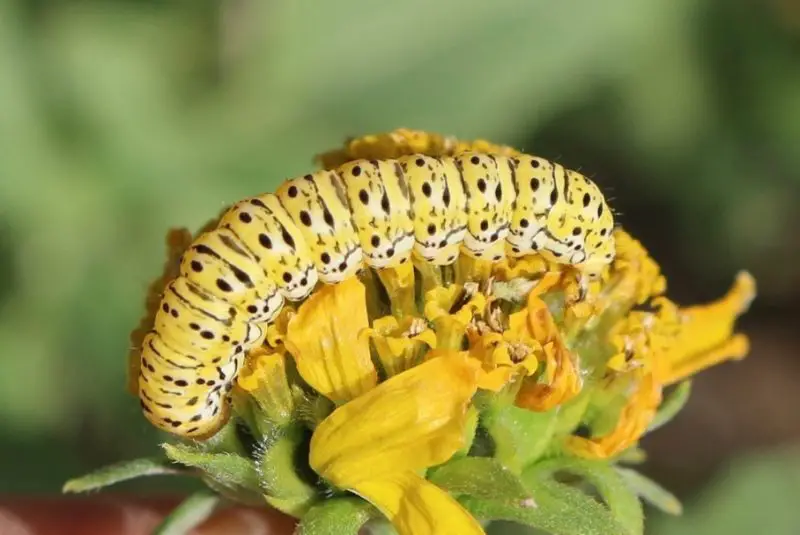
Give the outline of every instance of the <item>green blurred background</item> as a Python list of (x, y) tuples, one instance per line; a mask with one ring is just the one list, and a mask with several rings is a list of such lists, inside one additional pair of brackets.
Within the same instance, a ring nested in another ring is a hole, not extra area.
[[(141, 315), (146, 286), (163, 264), (165, 230), (173, 225), (196, 228), (237, 198), (272, 189), (283, 178), (311, 170), (311, 156), (341, 143), (346, 136), (410, 127), (510, 144), (585, 171), (608, 193), (623, 225), (646, 244), (668, 275), (672, 296), (687, 304), (720, 296), (740, 267), (750, 269), (759, 280), (760, 297), (741, 325), (753, 338), (751, 357), (701, 375), (686, 411), (670, 426), (648, 438), (649, 472), (688, 501), (683, 521), (653, 516), (652, 533), (800, 533), (800, 455), (793, 446), (800, 434), (800, 334), (800, 269), (800, 4), (795, 0), (589, 0), (407, 1), (388, 3), (353, 0), (322, 2), (236, 0), (156, 1), (4, 0), (0, 10), (0, 493), (55, 493), (65, 479), (108, 462), (154, 452), (159, 437), (140, 415), (138, 405), (124, 390), (128, 334)], [(127, 489), (162, 489), (161, 481)]]

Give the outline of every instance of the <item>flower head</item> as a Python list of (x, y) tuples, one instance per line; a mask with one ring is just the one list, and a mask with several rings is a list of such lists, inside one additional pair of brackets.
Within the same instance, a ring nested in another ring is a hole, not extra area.
[[(598, 490), (626, 488), (620, 481), (598, 485), (599, 478), (621, 477), (611, 468), (663, 417), (665, 389), (712, 365), (747, 355), (748, 338), (734, 332), (735, 319), (747, 309), (755, 294), (755, 280), (741, 272), (728, 295), (710, 304), (683, 308), (665, 296), (666, 282), (657, 264), (638, 241), (618, 227), (608, 241), (617, 249), (613, 262), (587, 273), (555, 261), (553, 255), (530, 254), (494, 262), (462, 255), (451, 266), (436, 266), (416, 258), (399, 266), (376, 270), (368, 269), (335, 285), (320, 284), (306, 300), (285, 307), (266, 330), (263, 344), (248, 353), (233, 390), (233, 422), (197, 448), (167, 446), (168, 458), (201, 474), (212, 488), (235, 501), (263, 500), (300, 519), (304, 534), (323, 522), (360, 523), (370, 518), (387, 518), (401, 535), (442, 533), (483, 534), (477, 518), (514, 520), (557, 532), (635, 533), (620, 526), (610, 510), (551, 476), (560, 466), (593, 484)], [(443, 157), (468, 150), (518, 156), (516, 150), (482, 141), (470, 142), (403, 128), (390, 133), (357, 138), (318, 158), (327, 169), (357, 158), (380, 159), (418, 153)], [(152, 325), (159, 293), (177, 270), (177, 261), (192, 239), (187, 231), (171, 232), (165, 275), (151, 286), (146, 316), (131, 338), (137, 346)], [(581, 518), (591, 518), (591, 528), (564, 529)], [(138, 359), (131, 359), (131, 375), (138, 375)], [(351, 518), (335, 520), (342, 510), (352, 512)]]

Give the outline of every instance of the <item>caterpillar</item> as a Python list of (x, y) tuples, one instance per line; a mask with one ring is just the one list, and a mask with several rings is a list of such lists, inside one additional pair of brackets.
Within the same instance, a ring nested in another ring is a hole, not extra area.
[(276, 191), (241, 200), (224, 212), (215, 228), (200, 234), (182, 255), (178, 275), (167, 284), (152, 328), (142, 340), (138, 384), (141, 407), (148, 420), (161, 429), (183, 437), (205, 438), (217, 431), (229, 417), (228, 395), (248, 349), (262, 342), (267, 327), (286, 302), (305, 299), (319, 283), (336, 284), (352, 276), (365, 266), (375, 269), (398, 267), (413, 255), (438, 267), (453, 263), (459, 254), (494, 262), (535, 253), (593, 275), (614, 258), (613, 215), (597, 185), (582, 175), (540, 157), (464, 152), (454, 156), (436, 157), (418, 154), (383, 160), (357, 160), (283, 182)]

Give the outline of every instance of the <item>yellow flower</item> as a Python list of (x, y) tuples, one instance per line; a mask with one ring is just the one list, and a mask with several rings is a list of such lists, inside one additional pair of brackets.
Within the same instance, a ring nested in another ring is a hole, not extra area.
[(573, 398), (581, 391), (582, 381), (576, 355), (567, 348), (547, 306), (538, 295), (546, 291), (558, 278), (554, 275), (544, 278), (536, 288), (530, 292), (526, 312), (526, 324), (533, 338), (541, 344), (543, 349), (545, 369), (543, 374), (537, 382), (529, 379), (524, 380), (517, 394), (516, 404), (521, 407), (537, 411), (546, 411)]
[(290, 320), (286, 343), (297, 362), (299, 372), (308, 383), (341, 405), (317, 426), (311, 438), (309, 461), (315, 471), (337, 488), (354, 492), (372, 503), (390, 519), (401, 535), (450, 534), (483, 534), (482, 527), (453, 498), (420, 475), (427, 468), (445, 462), (464, 445), (464, 429), (471, 398), (477, 389), (479, 365), (463, 353), (430, 351), (426, 362), (395, 375), (375, 387), (375, 372), (369, 359), (365, 288), (356, 278), (340, 284), (322, 288), (301, 305), (297, 315)]
[(544, 359), (544, 349), (530, 327), (528, 310), (524, 309), (506, 316), (501, 311), (499, 298), (490, 297), (484, 313), (481, 319), (470, 324), (467, 328), (467, 337), (469, 344), (469, 354), (480, 362), (484, 372), (479, 383), (480, 389), (499, 391), (519, 375), (530, 376), (538, 369), (539, 359)]
[(612, 341), (619, 352), (607, 362), (611, 374), (621, 373), (633, 376), (634, 388), (623, 409), (615, 428), (603, 436), (588, 438), (574, 436), (567, 438), (566, 447), (577, 455), (592, 458), (607, 458), (620, 453), (637, 442), (645, 432), (655, 415), (662, 398), (662, 388), (684, 379), (699, 371), (728, 359), (743, 358), (747, 353), (749, 345), (746, 335), (733, 335), (733, 326), (737, 317), (747, 309), (755, 294), (755, 282), (747, 272), (739, 273), (733, 287), (724, 298), (710, 304), (681, 309), (664, 297), (653, 299), (651, 304), (655, 312), (632, 311), (611, 330)]
[[(567, 455), (604, 460), (632, 450), (650, 427), (660, 407), (664, 388), (714, 364), (744, 357), (749, 345), (746, 336), (734, 333), (734, 322), (748, 307), (756, 292), (752, 276), (742, 272), (726, 296), (710, 304), (682, 308), (664, 296), (667, 284), (658, 265), (639, 242), (619, 228), (612, 232), (616, 250), (613, 262), (590, 275), (542, 253), (496, 261), (462, 255), (449, 266), (437, 266), (416, 255), (396, 268), (374, 269), (364, 266), (359, 275), (334, 285), (320, 284), (304, 302), (287, 304), (267, 327), (261, 346), (249, 349), (230, 396), (238, 425), (244, 425), (258, 439), (235, 448), (255, 468), (236, 485), (264, 494), (269, 504), (301, 518), (321, 501), (348, 494), (360, 496), (384, 514), (401, 535), (483, 534), (481, 526), (448, 492), (427, 480), (429, 468), (433, 479), (475, 501), (500, 494), (512, 480), (481, 479), (482, 471), (469, 469), (471, 480), (458, 483), (436, 477), (472, 454), (492, 457), (491, 461), (517, 475), (562, 448)], [(355, 159), (383, 159), (421, 153), (438, 158), (471, 151), (517, 156), (517, 150), (482, 140), (468, 141), (410, 129), (349, 139), (344, 147), (317, 157), (327, 169)], [(179, 259), (193, 237), (187, 230), (177, 230), (168, 237), (169, 257), (162, 276), (148, 290), (147, 314), (133, 336), (128, 372), (135, 383), (139, 372), (139, 345), (150, 328), (165, 284), (178, 272)], [(214, 455), (228, 456), (224, 434)], [(298, 452), (308, 451), (308, 463), (298, 467)], [(320, 477), (315, 485), (306, 480), (310, 469)], [(549, 413), (536, 416), (519, 409)], [(480, 403), (471, 403), (481, 388)], [(507, 246), (498, 241), (496, 252)], [(517, 506), (531, 507), (527, 499)]]
[(424, 311), (425, 317), (434, 324), (438, 339), (438, 348), (459, 350), (468, 325), (476, 312), (480, 312), (485, 308), (486, 300), (485, 296), (478, 291), (478, 286), (475, 282), (464, 285), (454, 285), (436, 288), (426, 293)]
[(369, 336), (373, 343), (384, 370), (389, 377), (396, 375), (422, 362), (425, 354), (429, 348), (435, 349), (437, 344), (436, 334), (429, 328), (424, 320), (407, 316), (399, 321), (394, 316), (387, 316), (377, 319), (373, 323), (373, 327), (362, 332), (362, 336)]

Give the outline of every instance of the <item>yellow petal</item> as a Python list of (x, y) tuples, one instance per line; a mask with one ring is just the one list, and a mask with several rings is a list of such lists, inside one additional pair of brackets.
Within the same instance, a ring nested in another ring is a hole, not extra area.
[(393, 314), (399, 317), (408, 315), (412, 315), (416, 312), (414, 268), (412, 262), (405, 262), (397, 267), (378, 270), (376, 272), (388, 295), (390, 300)]
[(377, 374), (371, 360), (368, 341), (358, 334), (368, 327), (365, 288), (357, 278), (351, 278), (337, 285), (324, 286), (318, 290), (301, 305), (297, 314), (289, 322), (285, 345), (295, 359), (299, 373), (309, 385), (336, 403), (343, 403), (372, 389), (377, 383)]
[(454, 265), (455, 275), (455, 282), (462, 285), (468, 282), (483, 281), (488, 280), (494, 263), (490, 260), (474, 258), (466, 254), (461, 254)]
[(701, 370), (728, 359), (739, 359), (745, 357), (749, 349), (749, 342), (744, 335), (732, 336), (735, 321), (738, 316), (747, 310), (755, 295), (755, 281), (749, 273), (743, 272), (738, 275), (733, 286), (726, 296), (715, 302), (705, 305), (696, 306), (680, 310), (680, 325), (678, 335), (666, 354), (660, 356), (663, 373), (660, 379), (666, 384), (677, 382)]
[(441, 287), (435, 288), (425, 294), (425, 300), (424, 313), (426, 318), (434, 323), (438, 341), (437, 348), (459, 350), (468, 325), (476, 312), (483, 310), (486, 305), (486, 297), (481, 293), (475, 290), (463, 304), (458, 303), (465, 297), (466, 290), (460, 285), (453, 285), (447, 288)]
[(389, 378), (408, 369), (421, 362), (428, 348), (436, 348), (437, 342), (436, 335), (421, 318), (405, 316), (401, 322), (391, 315), (374, 320), (372, 329), (365, 330), (362, 334), (371, 338), (384, 370)]
[(631, 395), (622, 411), (615, 428), (607, 434), (601, 437), (586, 438), (575, 436), (568, 437), (565, 444), (568, 449), (578, 456), (593, 459), (605, 459), (618, 454), (636, 443), (644, 433), (652, 420), (662, 399), (662, 390), (653, 373), (642, 374), (641, 370), (637, 371), (638, 379), (635, 392)]
[(294, 399), (287, 380), (284, 354), (261, 347), (250, 351), (248, 357), (237, 378), (237, 383), (240, 389), (249, 393), (259, 406), (274, 423), (288, 423), (292, 416), (294, 408)]
[(504, 388), (517, 374), (516, 369), (509, 367), (500, 367), (489, 371), (482, 371), (479, 377), (478, 383), (478, 387), (483, 390), (498, 392)]
[(517, 258), (508, 257), (494, 264), (492, 273), (498, 280), (507, 281), (518, 278), (534, 279), (551, 270), (557, 270), (561, 268), (556, 265), (552, 265), (539, 255), (529, 255)]
[(317, 427), (311, 440), (310, 463), (314, 470), (337, 487), (347, 489), (363, 481), (383, 477), (391, 472), (420, 470), (447, 461), (463, 444), (463, 429), (467, 407), (476, 389), (478, 364), (464, 354), (435, 352), (435, 356), (426, 362), (387, 380), (369, 392), (338, 408)]
[(380, 479), (365, 481), (359, 484), (352, 490), (374, 504), (392, 523), (400, 535), (480, 535), (485, 534), (480, 524), (447, 493), (415, 473), (406, 471), (392, 474)]

